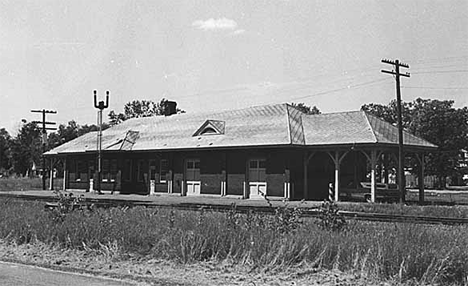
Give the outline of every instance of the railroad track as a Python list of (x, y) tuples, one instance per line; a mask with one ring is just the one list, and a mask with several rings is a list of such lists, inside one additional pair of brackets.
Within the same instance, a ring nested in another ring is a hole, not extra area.
[[(468, 218), (431, 217), (427, 216), (404, 215), (360, 212), (344, 211), (337, 212), (345, 218), (365, 221), (388, 222), (427, 224), (454, 225), (461, 225), (468, 224)], [(225, 205), (185, 203), (165, 204), (159, 204), (153, 201), (151, 202), (143, 200), (128, 200), (104, 198), (83, 198), (82, 205), (87, 206), (92, 204), (97, 207), (105, 207), (126, 206), (130, 207), (137, 206), (173, 208), (184, 210), (190, 210), (194, 211), (207, 210), (223, 212), (229, 211), (233, 209), (233, 205)], [(57, 198), (53, 197), (21, 195), (3, 195), (1, 196), (25, 200), (41, 201), (46, 202), (46, 207), (52, 208), (56, 206)], [(257, 213), (274, 214), (276, 208), (267, 206), (245, 206), (235, 205), (236, 212), (245, 213), (252, 211)], [(319, 217), (321, 213), (319, 208), (302, 208), (302, 213), (303, 217)]]

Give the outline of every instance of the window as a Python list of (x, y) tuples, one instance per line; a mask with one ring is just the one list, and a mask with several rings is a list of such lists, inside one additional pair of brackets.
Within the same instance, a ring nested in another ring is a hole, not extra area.
[(132, 175), (131, 177), (132, 171), (132, 161), (128, 159), (124, 161), (123, 179), (125, 181), (131, 181), (132, 179)]
[(102, 178), (102, 182), (108, 182), (109, 180), (109, 176), (110, 164), (108, 159), (103, 159), (102, 162), (102, 175), (101, 173)]
[(84, 182), (88, 181), (88, 176), (87, 163), (86, 161), (76, 160), (76, 175), (75, 180), (78, 182)]
[(201, 135), (215, 134), (219, 133), (216, 130), (210, 127), (208, 127), (204, 129), (200, 134)]
[(168, 160), (164, 159), (163, 158), (160, 162), (160, 183), (165, 183), (167, 182), (168, 164)]
[(196, 159), (190, 159), (186, 161), (186, 180), (189, 181), (199, 181), (200, 179), (200, 160)]
[(149, 163), (149, 179), (151, 180), (155, 180), (156, 178), (156, 160), (150, 160)]
[(266, 180), (266, 160), (264, 159), (253, 159), (249, 161), (249, 181), (254, 182), (265, 182)]
[(88, 177), (90, 178), (94, 178), (95, 168), (95, 160), (89, 160), (88, 163)]
[(225, 134), (225, 123), (224, 121), (216, 120), (208, 120), (203, 124), (202, 124), (198, 130), (197, 129), (193, 135), (193, 136), (210, 135), (221, 135)]
[(146, 169), (146, 161), (142, 159), (140, 159), (139, 161), (138, 159), (137, 170), (137, 181), (140, 182), (144, 182), (145, 180), (145, 174), (147, 174)]
[(117, 159), (113, 159), (111, 160), (110, 161), (110, 168), (109, 166), (110, 171), (110, 175), (109, 177), (111, 182), (115, 182), (117, 175)]

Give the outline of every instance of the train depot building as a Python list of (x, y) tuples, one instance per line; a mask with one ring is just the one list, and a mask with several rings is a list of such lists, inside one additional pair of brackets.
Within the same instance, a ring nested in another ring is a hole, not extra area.
[[(287, 104), (275, 104), (242, 109), (209, 113), (189, 113), (129, 119), (102, 132), (102, 165), (101, 190), (115, 191), (121, 194), (167, 195), (231, 197), (250, 199), (262, 198), (296, 200), (323, 200), (329, 197), (331, 187), (335, 201), (340, 198), (340, 190), (359, 187), (362, 181), (370, 182), (374, 201), (377, 183), (386, 182), (391, 166), (386, 166), (390, 158), (398, 153), (398, 131), (396, 127), (363, 111), (359, 111), (312, 115), (307, 115)], [(90, 132), (45, 153), (53, 161), (62, 160), (64, 164), (64, 189), (92, 190), (96, 183), (97, 157), (97, 132)], [(424, 172), (424, 154), (438, 147), (420, 138), (405, 132), (404, 137), (405, 152), (420, 159), (420, 173)]]

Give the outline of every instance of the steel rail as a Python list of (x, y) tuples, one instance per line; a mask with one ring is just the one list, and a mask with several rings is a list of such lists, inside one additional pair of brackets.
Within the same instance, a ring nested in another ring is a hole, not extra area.
[[(104, 198), (82, 198), (81, 206), (88, 206), (93, 205), (96, 207), (113, 207), (124, 206), (133, 207), (137, 206), (154, 207), (170, 208), (183, 210), (198, 211), (202, 210), (209, 211), (225, 212), (233, 210), (239, 213), (246, 213), (251, 212), (269, 214), (273, 215), (278, 207), (270, 206), (250, 206), (218, 204), (183, 203), (167, 204), (159, 204), (153, 201), (139, 200), (127, 200)], [(344, 210), (337, 213), (347, 219), (367, 221), (384, 222), (412, 223), (419, 224), (459, 225), (463, 225), (468, 224), (468, 218), (460, 218), (440, 217), (392, 214), (345, 211)], [(51, 208), (57, 205), (58, 197), (38, 196), (15, 194), (9, 194), (0, 194), (1, 197), (5, 197), (24, 200), (47, 202), (45, 206)], [(321, 216), (321, 212), (319, 208), (311, 208), (299, 207), (302, 217), (317, 218)]]

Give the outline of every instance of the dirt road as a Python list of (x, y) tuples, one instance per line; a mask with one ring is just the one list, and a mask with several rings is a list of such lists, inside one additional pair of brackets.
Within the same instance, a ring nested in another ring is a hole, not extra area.
[(137, 284), (134, 284), (116, 280), (100, 278), (89, 276), (52, 270), (25, 265), (10, 263), (0, 262), (0, 285), (9, 286), (66, 286), (99, 286), (133, 286)]

